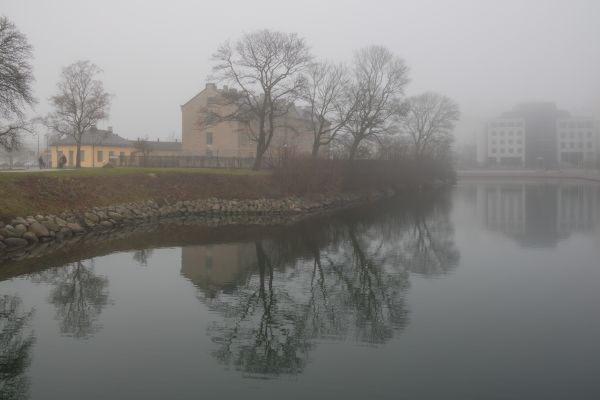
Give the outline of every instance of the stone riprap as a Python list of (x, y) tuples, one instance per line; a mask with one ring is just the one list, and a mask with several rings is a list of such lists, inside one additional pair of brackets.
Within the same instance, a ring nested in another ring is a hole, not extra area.
[(67, 243), (75, 243), (78, 237), (100, 235), (127, 227), (158, 223), (163, 220), (185, 217), (192, 217), (195, 222), (215, 226), (236, 224), (259, 225), (283, 224), (287, 222), (294, 222), (305, 216), (324, 211), (382, 198), (392, 193), (377, 193), (369, 195), (343, 194), (332, 196), (322, 196), (316, 199), (305, 199), (292, 197), (281, 199), (225, 200), (215, 198), (180, 201), (170, 204), (166, 202), (161, 204), (151, 200), (140, 203), (123, 204), (105, 207), (96, 207), (81, 212), (65, 211), (57, 215), (39, 215), (15, 218), (7, 224), (0, 222), (0, 260), (34, 257), (48, 253), (51, 249), (62, 248)]

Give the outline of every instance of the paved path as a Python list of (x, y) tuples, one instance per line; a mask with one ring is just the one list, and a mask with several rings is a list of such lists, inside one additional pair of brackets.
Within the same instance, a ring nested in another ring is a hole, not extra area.
[(70, 170), (70, 168), (56, 169), (57, 168), (41, 169), (35, 168), (32, 168), (28, 169), (0, 169), (0, 173), (18, 173), (39, 172), (44, 172), (59, 171), (63, 171)]

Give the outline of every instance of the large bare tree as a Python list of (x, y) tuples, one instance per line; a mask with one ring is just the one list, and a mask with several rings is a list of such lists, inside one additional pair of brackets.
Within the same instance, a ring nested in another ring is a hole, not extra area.
[(82, 135), (99, 121), (107, 118), (110, 105), (111, 95), (104, 90), (103, 82), (96, 77), (103, 71), (90, 61), (77, 61), (63, 69), (60, 80), (57, 85), (58, 93), (51, 97), (50, 101), (55, 110), (45, 119), (47, 125), (62, 136), (68, 136), (73, 138), (77, 146), (76, 159), (76, 169), (81, 167), (80, 152)]
[(34, 105), (35, 101), (31, 87), (34, 80), (31, 63), (32, 57), (32, 47), (28, 42), (26, 36), (19, 31), (14, 24), (5, 17), (0, 17), (0, 148), (10, 151), (20, 148), (20, 134), (24, 131), (31, 131), (31, 126), (25, 119), (25, 107)]
[(256, 143), (256, 153), (253, 168), (260, 169), (263, 158), (278, 128), (279, 120), (286, 115), (293, 103), (298, 97), (304, 81), (301, 73), (311, 60), (309, 49), (304, 40), (297, 35), (267, 30), (262, 30), (243, 35), (233, 46), (228, 42), (221, 45), (213, 57), (217, 64), (212, 68), (219, 82), (227, 83), (236, 89), (225, 93), (224, 100), (229, 107), (222, 108), (227, 113), (211, 112), (204, 116), (205, 123), (217, 123), (223, 121), (237, 121), (248, 130), (249, 138)]
[(303, 92), (302, 99), (307, 103), (313, 136), (312, 157), (317, 159), (321, 146), (329, 145), (334, 140), (339, 132), (346, 126), (354, 111), (352, 103), (348, 101), (347, 93), (350, 82), (350, 77), (346, 67), (342, 64), (333, 64), (326, 62), (310, 64), (305, 75), (307, 79)]
[(402, 98), (405, 86), (408, 82), (408, 68), (403, 61), (384, 47), (374, 45), (359, 50), (355, 55), (353, 70), (353, 80), (348, 94), (353, 112), (344, 129), (350, 140), (348, 144), (348, 157), (351, 161), (356, 158), (360, 145), (366, 141), (373, 140), (378, 140), (381, 136), (395, 132), (394, 121), (402, 109)]
[(415, 158), (419, 159), (427, 155), (434, 155), (441, 151), (447, 151), (452, 141), (452, 132), (456, 123), (460, 117), (460, 112), (458, 104), (450, 98), (433, 92), (429, 92), (408, 98), (406, 102), (406, 113), (401, 119), (401, 129), (403, 134), (407, 136), (413, 149)]

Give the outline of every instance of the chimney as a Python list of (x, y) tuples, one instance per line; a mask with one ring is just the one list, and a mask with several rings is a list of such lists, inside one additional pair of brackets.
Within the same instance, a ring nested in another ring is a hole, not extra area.
[(223, 88), (223, 90), (227, 92), (229, 89), (227, 85), (224, 85)]
[(113, 128), (112, 126), (108, 126), (107, 129), (108, 132), (113, 133)]
[(157, 138), (157, 142), (160, 142), (160, 138)]
[(211, 89), (216, 90), (217, 88), (216, 89), (216, 84), (214, 83), (206, 83), (206, 89)]
[(91, 131), (96, 131), (97, 129), (97, 127), (94, 123), (91, 127)]

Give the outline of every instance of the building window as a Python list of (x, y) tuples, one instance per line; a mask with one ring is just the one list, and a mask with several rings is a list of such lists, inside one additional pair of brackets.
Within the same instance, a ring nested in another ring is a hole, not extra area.
[(564, 122), (560, 122), (560, 127), (562, 128), (566, 128), (567, 124)]
[(562, 142), (561, 143), (561, 148), (564, 148), (562, 149), (566, 148), (566, 143)]
[(80, 150), (79, 154), (80, 158), (80, 160), (82, 163), (85, 159), (85, 154), (84, 150)]
[(521, 145), (522, 144), (522, 140), (518, 139), (520, 140), (517, 140), (517, 144)]
[(508, 144), (511, 145), (513, 145), (513, 140), (508, 140)]
[(588, 138), (592, 138), (592, 133), (590, 130), (588, 133), (587, 131), (587, 136)]
[(501, 148), (500, 151), (500, 153), (505, 153), (505, 149), (503, 148)]
[(97, 160), (98, 162), (102, 162), (103, 160), (103, 152), (104, 151), (101, 150), (97, 151)]
[(574, 133), (572, 132), (570, 132), (569, 135), (570, 138), (574, 138)]
[(496, 131), (492, 131), (491, 134), (492, 136), (496, 136)]
[(513, 131), (509, 131), (508, 134), (509, 136), (513, 136), (514, 134), (514, 132)]
[(505, 134), (504, 130), (503, 132), (502, 130), (500, 133), (500, 136), (504, 136)]
[(513, 153), (514, 151), (514, 149), (513, 148), (509, 148), (509, 153)]
[(211, 132), (207, 132), (206, 135), (206, 144), (208, 145), (212, 145), (213, 143), (213, 133)]
[(109, 156), (109, 161), (115, 157), (114, 152), (115, 151), (109, 151), (109, 155), (108, 158)]
[(497, 144), (496, 143), (496, 140), (492, 140), (491, 143), (493, 145)]
[(587, 142), (587, 148), (590, 149), (593, 147), (593, 146), (592, 142)]
[(583, 143), (581, 142), (579, 142), (578, 145), (579, 148), (583, 148)]
[(522, 149), (521, 148), (517, 148), (517, 153), (522, 153)]
[(496, 148), (492, 148), (491, 151), (492, 154), (495, 154), (496, 152)]
[(560, 137), (564, 139), (566, 137), (566, 133), (565, 132), (561, 132), (560, 135)]
[(501, 145), (505, 144), (505, 141), (504, 140), (500, 140), (499, 142)]

